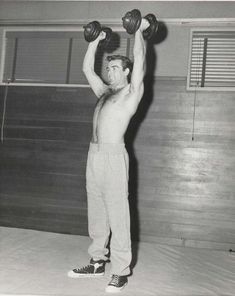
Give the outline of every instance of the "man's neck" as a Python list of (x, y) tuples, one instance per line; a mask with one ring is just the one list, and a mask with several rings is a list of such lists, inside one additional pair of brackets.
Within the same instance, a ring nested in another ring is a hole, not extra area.
[(122, 84), (121, 84), (114, 86), (110, 86), (110, 90), (113, 92), (116, 92), (124, 88), (128, 85), (128, 82), (127, 81), (125, 82)]

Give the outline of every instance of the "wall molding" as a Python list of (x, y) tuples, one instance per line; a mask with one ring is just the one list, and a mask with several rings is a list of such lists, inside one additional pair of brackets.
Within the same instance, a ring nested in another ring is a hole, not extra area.
[[(158, 21), (164, 23), (167, 25), (171, 25), (190, 26), (188, 27), (195, 26), (235, 26), (235, 18), (163, 18)], [(12, 19), (0, 20), (0, 26), (22, 26), (22, 25), (26, 26), (31, 25), (29, 26), (48, 25), (83, 25), (93, 20), (85, 18), (87, 19), (79, 19), (81, 20), (73, 19), (55, 19), (45, 20), (23, 19)], [(120, 19), (110, 19), (107, 18), (103, 19), (99, 19), (100, 22), (112, 26), (122, 27), (122, 23)]]

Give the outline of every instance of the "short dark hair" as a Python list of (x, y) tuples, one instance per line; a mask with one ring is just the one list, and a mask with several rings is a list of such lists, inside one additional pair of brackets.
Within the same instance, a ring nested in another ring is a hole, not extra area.
[(106, 58), (108, 62), (112, 61), (113, 60), (120, 60), (122, 61), (122, 65), (123, 69), (124, 70), (128, 68), (129, 69), (128, 80), (129, 82), (133, 68), (133, 63), (128, 57), (121, 55), (108, 55), (110, 56), (106, 56), (108, 57)]

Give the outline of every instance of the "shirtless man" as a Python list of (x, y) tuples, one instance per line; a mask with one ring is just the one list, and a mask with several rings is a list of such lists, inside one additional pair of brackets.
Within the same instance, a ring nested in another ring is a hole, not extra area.
[(105, 267), (108, 252), (107, 245), (109, 239), (110, 229), (112, 233), (110, 247), (111, 271), (110, 269), (111, 280), (106, 288), (106, 292), (118, 292), (122, 290), (127, 283), (127, 277), (130, 273), (131, 252), (130, 221), (128, 197), (128, 181), (129, 161), (124, 142), (124, 136), (131, 118), (135, 113), (143, 95), (144, 89), (143, 79), (145, 72), (145, 65), (146, 47), (142, 32), (150, 26), (146, 19), (142, 19), (141, 25), (135, 34), (135, 38), (133, 52), (134, 57), (133, 70), (132, 69), (132, 64), (128, 58), (120, 56), (110, 56), (107, 58), (109, 62), (107, 67), (108, 77), (108, 85), (104, 83), (94, 70), (95, 55), (99, 41), (105, 38), (105, 33), (101, 32), (97, 39), (89, 44), (84, 60), (83, 66), (83, 70), (90, 85), (95, 94), (98, 98), (94, 113), (93, 122), (93, 134), (89, 149), (87, 162), (86, 181), (88, 205), (88, 221), (89, 235), (92, 241), (88, 251), (91, 258), (90, 262), (87, 266), (69, 271), (68, 276), (73, 278), (96, 277), (104, 275)]

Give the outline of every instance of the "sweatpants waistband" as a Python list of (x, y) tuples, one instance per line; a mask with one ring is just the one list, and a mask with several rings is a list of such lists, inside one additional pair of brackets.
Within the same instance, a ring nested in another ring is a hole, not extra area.
[(102, 143), (96, 144), (98, 143), (92, 143), (91, 141), (89, 148), (89, 152), (94, 152), (92, 153), (99, 152), (103, 152), (116, 154), (119, 153), (124, 153), (122, 152), (126, 151), (124, 143)]

